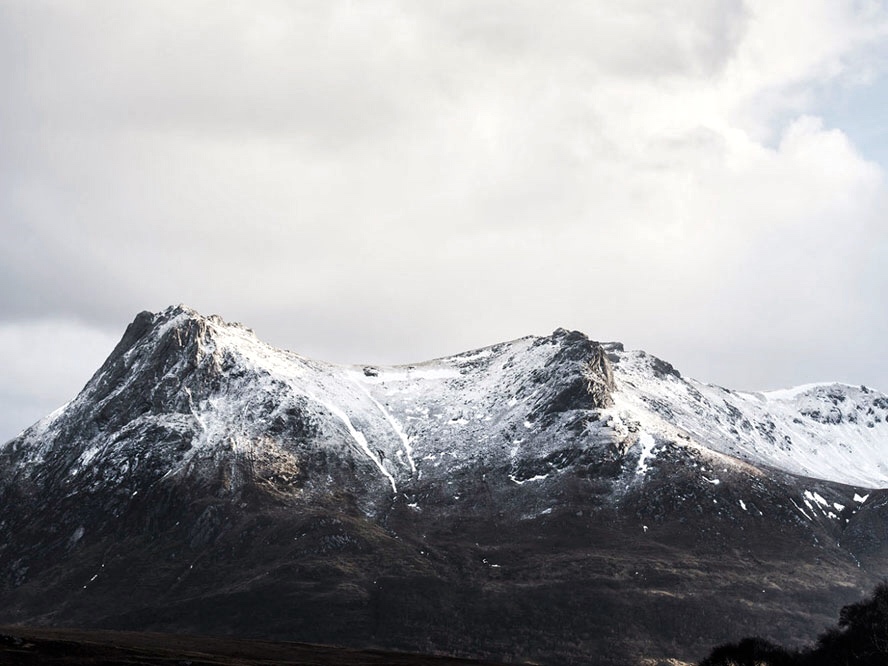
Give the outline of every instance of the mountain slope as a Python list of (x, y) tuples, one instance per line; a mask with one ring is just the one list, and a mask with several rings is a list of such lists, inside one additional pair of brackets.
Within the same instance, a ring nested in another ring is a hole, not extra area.
[(829, 385), (780, 394), (742, 394), (688, 380), (660, 359), (562, 330), (411, 366), (386, 367), (329, 365), (267, 346), (245, 328), (180, 307), (138, 315), (110, 356), (76, 399), (0, 448), (0, 562), (3, 621), (127, 629), (214, 633), (449, 653), (500, 660), (624, 663), (632, 656), (692, 658), (735, 636), (759, 633), (784, 642), (813, 637), (841, 606), (872, 585), (888, 563), (886, 476), (886, 397), (868, 389)]
[(626, 352), (612, 347), (619, 387), (619, 406), (640, 415), (658, 429), (673, 436), (693, 439), (713, 450), (739, 457), (752, 463), (775, 467), (794, 474), (874, 488), (888, 487), (888, 400), (885, 395), (863, 386), (855, 387), (837, 383), (807, 385), (788, 390), (759, 393), (736, 392), (681, 377), (679, 373), (659, 360), (642, 352)]

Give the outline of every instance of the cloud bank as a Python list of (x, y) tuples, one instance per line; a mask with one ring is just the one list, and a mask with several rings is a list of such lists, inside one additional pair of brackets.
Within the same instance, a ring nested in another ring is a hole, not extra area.
[[(886, 290), (888, 246), (884, 165), (866, 156), (884, 154), (853, 142), (856, 127), (830, 126), (822, 110), (846, 91), (885, 91), (887, 8), (880, 2), (563, 2), (557, 8), (536, 2), (163, 2), (78, 4), (24, 0), (0, 4), (0, 213), (7, 241), (0, 246), (0, 369), (5, 377), (21, 378), (16, 359), (30, 358), (27, 391), (9, 379), (0, 424), (10, 435), (72, 396), (137, 311), (180, 302), (250, 324), (264, 340), (310, 355), (341, 361), (409, 362), (566, 325), (663, 356), (692, 377), (738, 388), (769, 388), (825, 379), (864, 382), (888, 391)], [(57, 345), (33, 332), (59, 330)], [(52, 374), (59, 363), (74, 369), (65, 379)]]

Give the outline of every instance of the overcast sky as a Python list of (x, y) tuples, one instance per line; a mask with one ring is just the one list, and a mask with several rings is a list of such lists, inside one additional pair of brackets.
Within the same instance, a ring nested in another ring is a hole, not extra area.
[(0, 441), (76, 395), (137, 313), (180, 303), (250, 325), (263, 340), (307, 355), (344, 362), (412, 362), (564, 326), (655, 353), (697, 379), (741, 389), (766, 389), (825, 379), (864, 383), (888, 392), (888, 185), (888, 3), (827, 0), (552, 2), (514, 0), (309, 2), (159, 2), (3, 0), (0, 4), (0, 222)]

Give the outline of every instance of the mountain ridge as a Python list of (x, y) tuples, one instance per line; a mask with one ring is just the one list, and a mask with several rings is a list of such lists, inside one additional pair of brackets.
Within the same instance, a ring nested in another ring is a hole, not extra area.
[(107, 359), (75, 399), (0, 448), (0, 563), (3, 622), (223, 634), (440, 652), (505, 661), (532, 659), (582, 664), (593, 653), (599, 663), (629, 663), (629, 657), (690, 658), (721, 642), (755, 630), (780, 642), (816, 635), (841, 606), (872, 586), (888, 563), (885, 413), (879, 392), (832, 384), (775, 396), (734, 392), (687, 379), (662, 359), (561, 329), (422, 363), (397, 366), (329, 364), (265, 345), (248, 329), (180, 306), (138, 315)]
[[(383, 384), (405, 379), (440, 380), (456, 379), (463, 368), (481, 364), (498, 350), (519, 345), (538, 345), (542, 341), (565, 341), (569, 354), (586, 354), (588, 363), (598, 363), (597, 371), (570, 376), (553, 406), (571, 407), (570, 400), (582, 400), (591, 386), (597, 389), (587, 407), (604, 408), (616, 399), (622, 409), (654, 422), (661, 411), (673, 419), (678, 404), (683, 432), (669, 432), (673, 436), (695, 437), (703, 446), (757, 464), (764, 464), (797, 474), (873, 488), (888, 486), (888, 447), (878, 445), (888, 433), (888, 398), (875, 390), (838, 383), (809, 384), (785, 390), (761, 392), (735, 391), (685, 378), (670, 364), (642, 351), (625, 351), (621, 343), (596, 343), (580, 333), (557, 329), (552, 336), (530, 336), (424, 362), (392, 366), (339, 364), (311, 360), (297, 354), (265, 345), (244, 325), (226, 323), (218, 316), (205, 317), (181, 304), (155, 314), (143, 311), (127, 329), (122, 339), (84, 389), (92, 388), (91, 398), (101, 395), (103, 383), (127, 370), (126, 363), (137, 342), (151, 332), (160, 346), (159, 353), (191, 346), (195, 364), (205, 354), (218, 365), (226, 354), (230, 365), (233, 355), (267, 373), (277, 373), (292, 380), (307, 369), (341, 375), (380, 409), (379, 395), (373, 395)], [(702, 401), (706, 417), (716, 414), (721, 432), (715, 437), (694, 421), (694, 410)], [(326, 406), (338, 417), (354, 439), (355, 432), (344, 412), (316, 392), (305, 397)], [(410, 466), (408, 436), (390, 412), (380, 413), (397, 433)], [(835, 437), (842, 425), (840, 436), (850, 440), (813, 459), (821, 442)], [(357, 442), (384, 476), (391, 474), (373, 453), (367, 451), (359, 434)], [(70, 403), (22, 433), (45, 426), (69, 407)], [(772, 411), (792, 420), (798, 428), (776, 422)], [(591, 349), (580, 349), (586, 342), (600, 349), (597, 359), (590, 357)], [(878, 431), (868, 438), (863, 429)], [(854, 409), (841, 409), (846, 401)], [(802, 449), (806, 462), (798, 461)]]

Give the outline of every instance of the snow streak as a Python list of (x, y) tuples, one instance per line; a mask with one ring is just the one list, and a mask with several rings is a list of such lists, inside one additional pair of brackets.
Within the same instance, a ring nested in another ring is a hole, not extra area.
[(350, 376), (351, 381), (369, 398), (382, 414), (401, 441), (412, 472), (416, 473), (416, 467), (414, 459), (412, 455), (413, 451), (409, 442), (409, 438), (401, 425), (381, 403), (373, 397), (369, 390), (354, 377)]
[(391, 473), (386, 470), (382, 462), (371, 450), (364, 434), (356, 429), (347, 415), (342, 410), (335, 406), (320, 399), (313, 395), (309, 394), (308, 397), (324, 407), (342, 421), (355, 441), (359, 446), (374, 463), (380, 471), (389, 481), (394, 492), (397, 493), (397, 488), (395, 480)]

